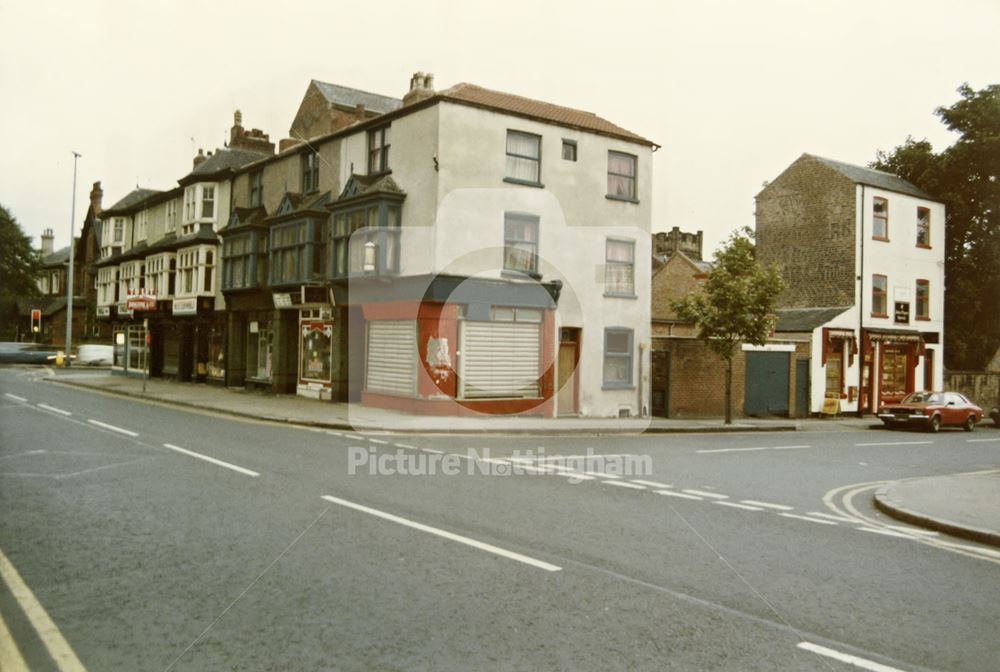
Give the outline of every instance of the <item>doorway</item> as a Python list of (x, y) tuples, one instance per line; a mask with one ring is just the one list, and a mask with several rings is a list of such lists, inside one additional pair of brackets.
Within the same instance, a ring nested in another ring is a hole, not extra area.
[(558, 358), (558, 396), (557, 413), (561, 416), (569, 416), (578, 414), (579, 383), (578, 374), (580, 335), (580, 328), (560, 328), (560, 340)]

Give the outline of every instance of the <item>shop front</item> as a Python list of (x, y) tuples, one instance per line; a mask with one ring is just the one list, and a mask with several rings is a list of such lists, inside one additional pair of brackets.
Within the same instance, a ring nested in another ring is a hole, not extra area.
[[(862, 336), (861, 407), (865, 412), (875, 413), (884, 405), (898, 402), (916, 389), (917, 370), (923, 360), (925, 367), (929, 366), (925, 341), (921, 333), (909, 330), (865, 329)], [(925, 382), (921, 376), (921, 385)]]

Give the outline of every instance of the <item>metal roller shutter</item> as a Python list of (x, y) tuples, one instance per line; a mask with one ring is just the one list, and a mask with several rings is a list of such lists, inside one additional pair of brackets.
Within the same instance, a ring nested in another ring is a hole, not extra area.
[(492, 322), (462, 322), (461, 369), (462, 394), (463, 398), (534, 398), (539, 396), (540, 340), (540, 325), (536, 323)]
[(366, 379), (366, 391), (412, 396), (415, 395), (417, 358), (416, 322), (412, 320), (394, 320), (390, 321), (373, 321), (368, 324), (368, 337)]

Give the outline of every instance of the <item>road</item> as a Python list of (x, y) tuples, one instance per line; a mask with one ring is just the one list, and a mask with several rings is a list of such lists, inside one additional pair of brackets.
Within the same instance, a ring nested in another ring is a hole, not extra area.
[[(815, 431), (795, 433), (538, 438), (366, 435), (279, 426), (113, 397), (45, 382), (34, 369), (0, 369), (0, 617), (0, 668), (41, 670), (883, 670), (996, 670), (1000, 551), (907, 526), (880, 515), (871, 505), (871, 489), (886, 480), (994, 468), (1000, 460), (1000, 432), (985, 427), (976, 432)], [(557, 460), (590, 453), (611, 456), (604, 463)], [(435, 467), (435, 475), (371, 473), (382, 471)], [(614, 473), (629, 460), (644, 473)]]

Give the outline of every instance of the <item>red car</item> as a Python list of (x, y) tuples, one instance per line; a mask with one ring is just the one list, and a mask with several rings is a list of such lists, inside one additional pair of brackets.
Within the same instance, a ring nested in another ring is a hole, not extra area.
[(877, 415), (887, 427), (893, 427), (902, 425), (923, 427), (936, 433), (943, 425), (963, 426), (965, 431), (972, 431), (983, 416), (983, 410), (961, 394), (954, 392), (936, 392), (922, 391), (910, 393), (900, 403), (884, 406)]

